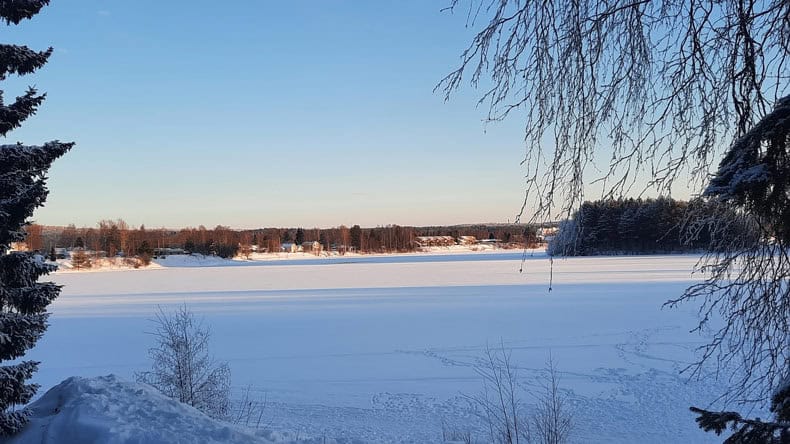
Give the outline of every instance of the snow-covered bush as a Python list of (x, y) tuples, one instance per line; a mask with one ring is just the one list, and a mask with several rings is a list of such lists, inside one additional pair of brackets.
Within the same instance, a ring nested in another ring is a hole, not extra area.
[[(518, 380), (518, 368), (511, 360), (511, 353), (504, 346), (497, 349), (487, 348), (485, 355), (475, 368), (476, 372), (483, 378), (483, 388), (480, 394), (468, 397), (480, 408), (480, 415), (489, 430), (487, 442), (502, 444), (532, 443), (549, 444), (562, 444), (569, 441), (572, 425), (572, 413), (568, 407), (567, 398), (559, 387), (559, 373), (553, 360), (549, 357), (541, 379), (542, 390), (538, 393), (523, 390)], [(537, 402), (531, 411), (522, 399), (524, 394), (535, 396)]]
[(218, 419), (228, 419), (230, 412), (230, 370), (227, 363), (216, 361), (209, 353), (210, 329), (197, 319), (185, 304), (171, 312), (167, 312), (160, 307), (155, 319), (156, 329), (152, 334), (157, 344), (148, 351), (152, 362), (152, 370), (138, 373), (135, 378), (154, 387), (167, 396), (194, 407), (212, 417)]
[(547, 253), (551, 256), (565, 256), (572, 255), (577, 243), (579, 231), (577, 222), (573, 219), (570, 219), (560, 222), (556, 235), (552, 239), (547, 246)]

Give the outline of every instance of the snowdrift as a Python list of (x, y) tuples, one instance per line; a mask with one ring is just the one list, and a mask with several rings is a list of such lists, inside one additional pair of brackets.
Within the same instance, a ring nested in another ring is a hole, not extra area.
[(114, 444), (227, 443), (258, 444), (274, 442), (213, 419), (193, 408), (166, 397), (147, 385), (125, 381), (113, 375), (94, 378), (71, 377), (51, 389), (38, 400), (29, 406), (33, 413), (30, 422), (21, 433), (5, 441), (10, 444), (44, 444), (48, 443), (69, 444), (83, 444), (100, 443)]

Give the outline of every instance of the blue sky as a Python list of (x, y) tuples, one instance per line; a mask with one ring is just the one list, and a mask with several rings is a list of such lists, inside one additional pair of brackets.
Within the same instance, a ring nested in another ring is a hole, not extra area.
[(174, 227), (223, 224), (238, 228), (271, 226), (416, 225), (512, 221), (520, 207), (522, 196), (522, 129), (517, 119), (494, 125), (483, 125), (484, 109), (476, 107), (475, 91), (465, 90), (448, 103), (431, 89), (454, 65), (471, 35), (463, 14), (440, 12), (447, 0), (390, 2), (340, 1), (327, 2), (283, 1), (191, 2), (55, 0), (31, 21), (5, 29), (4, 41), (39, 48), (54, 46), (57, 52), (37, 74), (3, 82), (5, 97), (14, 97), (29, 83), (49, 94), (39, 113), (3, 141), (37, 144), (54, 139), (78, 142), (74, 150), (56, 162), (50, 173), (50, 194), (46, 207), (38, 210), (34, 218), (41, 224), (94, 225), (99, 219), (122, 218), (134, 225)]

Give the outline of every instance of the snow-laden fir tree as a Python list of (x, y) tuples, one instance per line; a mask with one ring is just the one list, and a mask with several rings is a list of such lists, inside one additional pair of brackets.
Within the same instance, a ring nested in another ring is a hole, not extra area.
[[(0, 436), (13, 434), (25, 425), (28, 411), (16, 407), (26, 404), (35, 393), (37, 386), (26, 382), (37, 369), (38, 361), (15, 361), (9, 364), (4, 362), (21, 358), (43, 334), (47, 326), (46, 308), (59, 293), (60, 287), (50, 282), (38, 282), (39, 277), (53, 271), (55, 267), (44, 262), (43, 255), (29, 252), (10, 252), (11, 244), (25, 240), (24, 229), (35, 208), (43, 204), (47, 194), (46, 173), (52, 162), (71, 148), (74, 144), (55, 141), (39, 146), (27, 146), (20, 143), (0, 145), (0, 362), (7, 364), (0, 366)], [(45, 65), (53, 49), (34, 51), (25, 46), (0, 44), (0, 81), (11, 75), (27, 75)], [(0, 136), (4, 137), (34, 113), (46, 97), (31, 87), (11, 103), (6, 104), (0, 90)], [(14, 25), (37, 14), (50, 1), (46, 0), (0, 0), (0, 18), (7, 25)]]
[(742, 137), (736, 140), (721, 163), (716, 174), (705, 191), (705, 195), (743, 209), (756, 217), (766, 232), (778, 242), (790, 247), (790, 95), (778, 100), (773, 111), (766, 116)]
[(749, 317), (746, 325), (732, 323), (732, 317), (726, 320), (740, 331), (751, 331), (755, 333), (736, 333), (736, 340), (760, 344), (759, 347), (744, 347), (743, 355), (747, 363), (756, 363), (746, 369), (761, 365), (768, 370), (763, 380), (773, 389), (769, 407), (775, 417), (773, 421), (744, 418), (736, 412), (716, 412), (691, 407), (701, 428), (720, 434), (731, 428), (733, 434), (724, 443), (790, 444), (790, 278), (790, 260), (787, 255), (790, 250), (790, 96), (778, 100), (775, 108), (750, 130), (734, 142), (705, 192), (705, 196), (740, 209), (755, 219), (762, 241), (747, 255), (740, 253), (739, 267), (742, 273), (759, 276), (758, 285), (745, 285), (740, 276), (736, 276), (724, 288), (727, 303), (735, 307), (759, 307), (758, 315)]

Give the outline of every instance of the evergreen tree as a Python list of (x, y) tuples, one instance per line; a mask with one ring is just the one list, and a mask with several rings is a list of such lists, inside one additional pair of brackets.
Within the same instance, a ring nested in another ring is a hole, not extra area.
[(79, 248), (72, 251), (71, 256), (71, 263), (73, 268), (78, 270), (85, 268), (91, 268), (92, 264), (90, 258), (83, 249)]
[(305, 238), (304, 230), (302, 228), (298, 228), (296, 231), (295, 238), (295, 244), (300, 245), (304, 242)]
[(137, 250), (137, 254), (140, 259), (145, 266), (149, 265), (151, 261), (154, 252), (147, 240), (143, 240), (140, 244)]
[(779, 100), (771, 112), (742, 137), (736, 141), (725, 156), (704, 194), (717, 200), (743, 209), (758, 218), (767, 229), (767, 233), (786, 246), (790, 244), (790, 95)]
[(350, 228), (349, 234), (351, 246), (357, 251), (362, 251), (362, 234), (360, 225), (355, 225)]
[(322, 246), (325, 251), (331, 251), (330, 244), (325, 233), (326, 232), (321, 231), (319, 235), (319, 242)]
[[(16, 360), (34, 345), (48, 327), (46, 308), (59, 293), (60, 287), (50, 282), (38, 282), (39, 277), (54, 270), (56, 266), (45, 263), (42, 256), (28, 252), (9, 252), (11, 243), (25, 240), (24, 228), (35, 209), (43, 204), (47, 195), (46, 174), (52, 162), (70, 149), (74, 144), (54, 141), (40, 146), (27, 146), (20, 143), (0, 146), (0, 361)], [(26, 422), (29, 412), (25, 409), (16, 409), (15, 406), (26, 404), (34, 396), (38, 385), (25, 383), (36, 371), (39, 363), (34, 361), (21, 361), (0, 367), (0, 435), (10, 435), (20, 430)], [(52, 48), (38, 52), (23, 46), (0, 44), (0, 80), (6, 79), (8, 75), (21, 75), (30, 74), (45, 64), (52, 52)], [(0, 136), (4, 136), (34, 114), (46, 96), (31, 87), (11, 104), (4, 104), (0, 91)], [(37, 14), (50, 1), (46, 0), (0, 0), (0, 17), (7, 25), (16, 24)]]
[[(677, 201), (670, 198), (652, 199), (609, 199), (583, 203), (581, 207), (567, 223), (560, 224), (558, 233), (549, 246), (549, 254), (557, 256), (564, 256), (610, 254), (646, 254), (697, 251), (714, 249), (711, 240), (711, 230), (722, 230), (715, 227), (727, 221), (729, 229), (726, 235), (750, 242), (754, 236), (745, 223), (739, 222), (736, 212), (732, 208), (712, 202), (697, 200), (691, 202)], [(691, 237), (682, 237), (680, 228), (686, 221), (690, 210), (695, 217), (707, 220), (696, 229), (690, 230)], [(577, 230), (576, 234), (568, 231)]]
[[(697, 422), (702, 429), (720, 434), (730, 429), (734, 432), (725, 443), (790, 443), (790, 354), (787, 347), (790, 342), (790, 293), (788, 293), (787, 252), (790, 245), (790, 95), (779, 100), (773, 110), (741, 137), (735, 141), (724, 158), (704, 194), (713, 201), (736, 207), (757, 220), (758, 235), (769, 241), (764, 244), (751, 242), (751, 259), (747, 255), (738, 266), (751, 276), (759, 273), (756, 288), (743, 291), (742, 277), (735, 276), (737, 284), (724, 289), (727, 303), (742, 313), (750, 313), (740, 325), (730, 323), (726, 328), (736, 325), (739, 330), (757, 332), (737, 337), (737, 344), (758, 344), (740, 351), (746, 362), (766, 363), (764, 377), (758, 381), (762, 384), (775, 385), (771, 399), (770, 408), (775, 417), (774, 421), (743, 418), (738, 412), (715, 412), (692, 407), (692, 411), (698, 415)], [(765, 265), (765, 257), (785, 258), (779, 270)]]
[(711, 431), (719, 435), (731, 429), (732, 433), (723, 443), (728, 444), (752, 443), (757, 444), (785, 444), (790, 442), (790, 374), (787, 377), (774, 392), (771, 401), (770, 409), (774, 416), (774, 421), (767, 420), (743, 418), (739, 413), (730, 411), (717, 412), (691, 407), (691, 411), (698, 415), (696, 420), (700, 428), (706, 431)]

